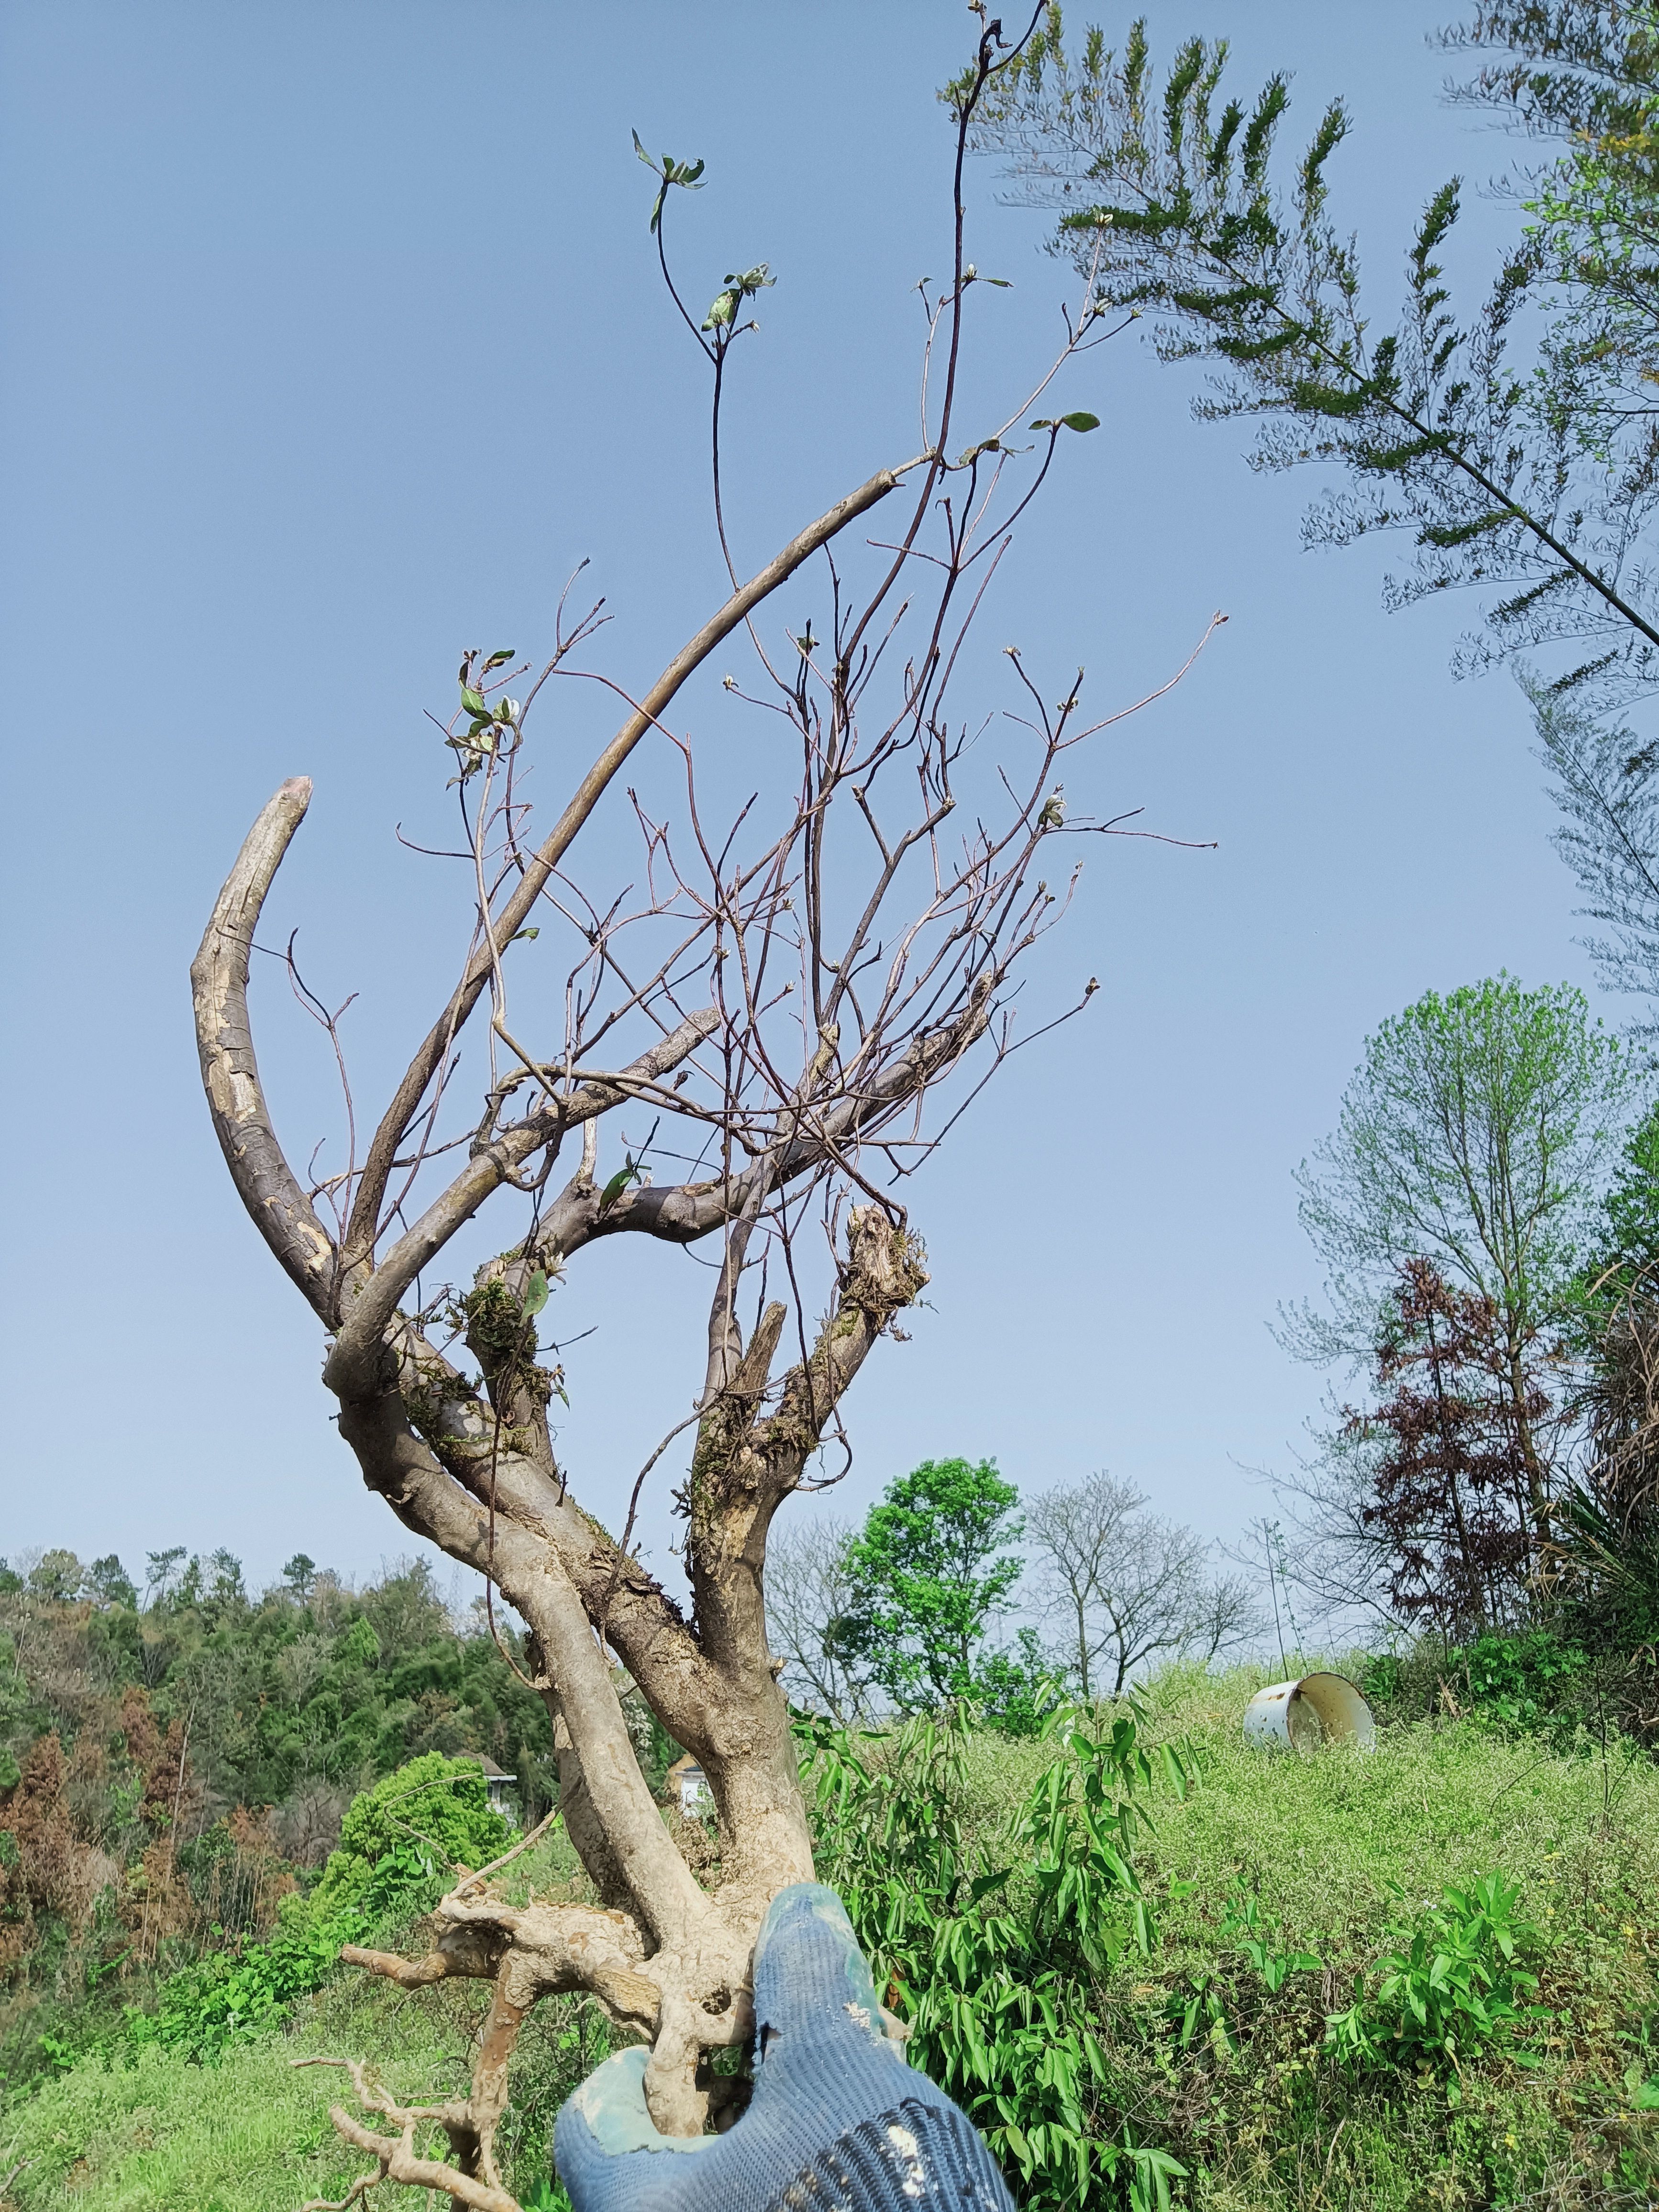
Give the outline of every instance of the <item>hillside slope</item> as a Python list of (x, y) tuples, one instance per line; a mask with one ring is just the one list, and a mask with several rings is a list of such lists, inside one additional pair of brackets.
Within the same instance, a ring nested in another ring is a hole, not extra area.
[[(1143, 1881), (1160, 1930), (1149, 1955), (1128, 1949), (1087, 1994), (1103, 2069), (1097, 2119), (1163, 2147), (1188, 2170), (1175, 2196), (1213, 2212), (1343, 2207), (1370, 2212), (1447, 2212), (1491, 2205), (1648, 2205), (1659, 2188), (1659, 1768), (1617, 1736), (1559, 1749), (1458, 1719), (1387, 1728), (1376, 1751), (1274, 1756), (1244, 1745), (1239, 1721), (1257, 1675), (1243, 1668), (1221, 1677), (1165, 1676), (1151, 1693), (1151, 1730), (1190, 1747), (1199, 1778), (1184, 1801), (1164, 1789), (1148, 1800), (1157, 1826), (1139, 1847)], [(208, 2068), (149, 2051), (130, 2065), (78, 2065), (0, 2119), (0, 2177), (25, 2158), (7, 2203), (28, 2212), (289, 2212), (311, 2195), (339, 2195), (356, 2168), (336, 2150), (325, 2113), (342, 2077), (292, 2064), (305, 2056), (373, 2057), (404, 2093), (447, 2087), (461, 2075), (477, 1999), (467, 1990), (399, 1995), (348, 1977), (297, 2008), (285, 2032), (237, 2048)], [(1424, 1924), (1449, 1887), (1466, 1891), (1494, 1873), (1516, 1884), (1544, 2017), (1523, 2022), (1513, 2056), (1498, 2044), (1445, 2063), (1346, 2068), (1324, 2046), (1327, 2017), (1351, 2003), (1356, 1974), (1374, 1992), (1394, 1923)], [(537, 2186), (557, 2103), (605, 2046), (600, 2026), (566, 2002), (543, 2008), (520, 2057), (512, 2179), (523, 2197)], [(980, 1735), (968, 1747), (958, 1806), (968, 1836), (994, 1858), (1006, 1820), (1052, 1757), (1051, 1747)], [(525, 1872), (526, 1883), (567, 1883), (570, 1863), (556, 1850)], [(1017, 1868), (1006, 1892), (1008, 1910), (1026, 1910)]]

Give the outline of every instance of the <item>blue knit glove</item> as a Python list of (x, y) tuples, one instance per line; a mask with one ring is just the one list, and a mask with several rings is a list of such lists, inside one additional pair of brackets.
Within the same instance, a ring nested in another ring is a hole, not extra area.
[(755, 1950), (755, 2084), (748, 2110), (724, 2136), (665, 2138), (651, 2124), (643, 2094), (646, 2049), (623, 2050), (596, 2069), (562, 2108), (556, 2128), (555, 2166), (576, 2212), (772, 2212), (786, 2204), (814, 2212), (1013, 2212), (1008, 2189), (966, 2116), (884, 2036), (871, 1974), (839, 1898), (822, 1884), (800, 1884), (782, 1891), (771, 1905)]

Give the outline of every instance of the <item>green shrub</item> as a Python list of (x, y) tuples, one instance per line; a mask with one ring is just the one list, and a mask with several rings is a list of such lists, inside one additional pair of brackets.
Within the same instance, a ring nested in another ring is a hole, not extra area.
[(1378, 1987), (1366, 1996), (1363, 1975), (1357, 1977), (1354, 2004), (1328, 2021), (1328, 2044), (1341, 2063), (1365, 2069), (1423, 2065), (1455, 2069), (1487, 2047), (1503, 2044), (1516, 2063), (1538, 2063), (1514, 2044), (1516, 2032), (1549, 2014), (1530, 2002), (1539, 1980), (1522, 1962), (1542, 1947), (1541, 1932), (1516, 1911), (1521, 1887), (1492, 1872), (1464, 1890), (1451, 1887), (1415, 1921), (1395, 1923), (1389, 1930), (1399, 1947), (1382, 1958)]
[(1565, 1711), (1577, 1717), (1577, 1698), (1589, 1663), (1584, 1651), (1564, 1643), (1548, 1630), (1540, 1628), (1516, 1634), (1490, 1634), (1479, 1638), (1459, 1654), (1468, 1709), (1476, 1715), (1510, 1727), (1534, 1729), (1556, 1719)]
[(1272, 1930), (1263, 1920), (1258, 1899), (1239, 1893), (1231, 1899), (1219, 1931), (1223, 1942), (1229, 1942), (1260, 1976), (1270, 1995), (1277, 1995), (1292, 1974), (1318, 1973), (1323, 1971), (1324, 1961), (1319, 1955), (1303, 1948), (1281, 1949), (1270, 1938)]
[(1385, 1723), (1466, 1715), (1489, 1727), (1545, 1735), (1565, 1741), (1585, 1718), (1595, 1688), (1595, 1668), (1586, 1650), (1549, 1628), (1491, 1633), (1465, 1646), (1447, 1646), (1431, 1636), (1420, 1638), (1407, 1650), (1370, 1657), (1360, 1670), (1359, 1686)]
[[(969, 1735), (965, 1717), (912, 1721), (866, 1763), (846, 1733), (818, 1722), (803, 1724), (817, 1803), (819, 1870), (841, 1893), (888, 2005), (907, 2017), (915, 2062), (965, 2108), (1018, 2185), (1024, 2204), (1048, 2212), (1108, 2197), (1141, 2212), (1169, 2207), (1170, 2183), (1188, 2172), (1165, 2148), (1146, 2143), (1103, 2097), (1109, 2076), (1088, 2020), (1087, 1979), (1130, 1947), (1148, 1954), (1156, 1939), (1151, 1909), (1133, 1863), (1134, 1837), (1147, 1818), (1134, 1801), (1158, 1773), (1184, 1789), (1187, 1771), (1173, 1752), (1148, 1753), (1131, 1713), (1097, 1724), (1068, 1711), (1044, 1724), (1057, 1749), (1035, 1784), (1004, 1820), (975, 1834), (964, 1821)], [(1036, 1892), (1024, 1913), (1009, 1909), (1006, 1895), (1017, 1879)]]
[(155, 2012), (129, 2014), (129, 2039), (136, 2045), (155, 2044), (198, 2059), (216, 2057), (228, 2044), (281, 2025), (297, 2001), (318, 1990), (337, 1969), (341, 1945), (360, 1940), (369, 1929), (369, 1917), (350, 1906), (335, 1917), (281, 1929), (269, 1943), (248, 1946), (240, 1954), (212, 1953), (165, 1978), (158, 1986)]
[(1001, 1735), (1032, 1739), (1041, 1735), (1044, 1724), (1065, 1701), (1057, 1686), (1055, 1668), (1043, 1656), (1036, 1632), (1029, 1627), (1020, 1630), (1014, 1649), (994, 1652), (980, 1663), (973, 1679), (972, 1698), (986, 1723)]
[(416, 1758), (355, 1799), (342, 1822), (341, 1842), (307, 1904), (310, 1912), (326, 1918), (349, 1903), (379, 1910), (388, 1899), (376, 1892), (377, 1869), (381, 1889), (389, 1878), (402, 1895), (416, 1879), (446, 1880), (456, 1865), (479, 1868), (505, 1850), (513, 1831), (490, 1804), (483, 1771), (477, 1763), (434, 1752)]
[(415, 1759), (354, 1800), (342, 1823), (342, 1841), (310, 1897), (283, 1899), (276, 1935), (267, 1942), (205, 1956), (161, 1981), (154, 2013), (131, 2011), (127, 2021), (129, 2039), (137, 2044), (155, 2043), (198, 2058), (216, 2056), (230, 2043), (282, 2024), (299, 2000), (319, 1990), (334, 1974), (342, 1945), (361, 1942), (378, 1917), (428, 1911), (451, 1881), (456, 1863), (480, 1866), (505, 1849), (512, 1831), (489, 1804), (483, 1771), (477, 1765), (430, 1753)]

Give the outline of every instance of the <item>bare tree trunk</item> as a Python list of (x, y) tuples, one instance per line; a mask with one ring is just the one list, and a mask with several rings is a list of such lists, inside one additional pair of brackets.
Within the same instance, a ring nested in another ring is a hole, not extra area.
[(1544, 1553), (1550, 1540), (1551, 1504), (1547, 1476), (1536, 1445), (1529, 1408), (1531, 1395), (1526, 1374), (1522, 1348), (1512, 1332), (1508, 1347), (1508, 1381), (1526, 1481), (1529, 1550), (1534, 1561)]

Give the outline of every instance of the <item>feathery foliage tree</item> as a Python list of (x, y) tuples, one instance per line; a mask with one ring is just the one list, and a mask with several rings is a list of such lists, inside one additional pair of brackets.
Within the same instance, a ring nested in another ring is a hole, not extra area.
[(1461, 307), (1446, 277), (1444, 255), (1460, 211), (1461, 179), (1434, 192), (1405, 254), (1403, 304), (1380, 307), (1354, 241), (1333, 214), (1328, 171), (1352, 124), (1345, 104), (1332, 103), (1298, 154), (1281, 152), (1290, 84), (1278, 73), (1251, 99), (1224, 91), (1225, 41), (1187, 40), (1159, 82), (1141, 21), (1116, 55), (1097, 29), (1069, 46), (1057, 6), (976, 118), (975, 144), (1004, 157), (1027, 202), (1061, 210), (1055, 246), (1089, 268), (1100, 301), (1149, 315), (1161, 356), (1216, 365), (1200, 416), (1260, 418), (1255, 466), (1335, 465), (1346, 479), (1309, 514), (1307, 542), (1342, 545), (1380, 532), (1408, 538), (1410, 562), (1386, 587), (1394, 606), (1458, 588), (1485, 597), (1484, 625), (1459, 648), (1460, 671), (1514, 661), (1566, 820), (1557, 841), (1606, 933), (1591, 944), (1615, 987), (1659, 995), (1659, 748), (1627, 720), (1659, 687), (1659, 422), (1652, 387), (1659, 341), (1659, 16), (1647, 0), (1492, 0), (1443, 39), (1450, 51), (1488, 57), (1451, 96), (1503, 120), (1546, 154), (1510, 180), (1520, 221), (1480, 304)]

